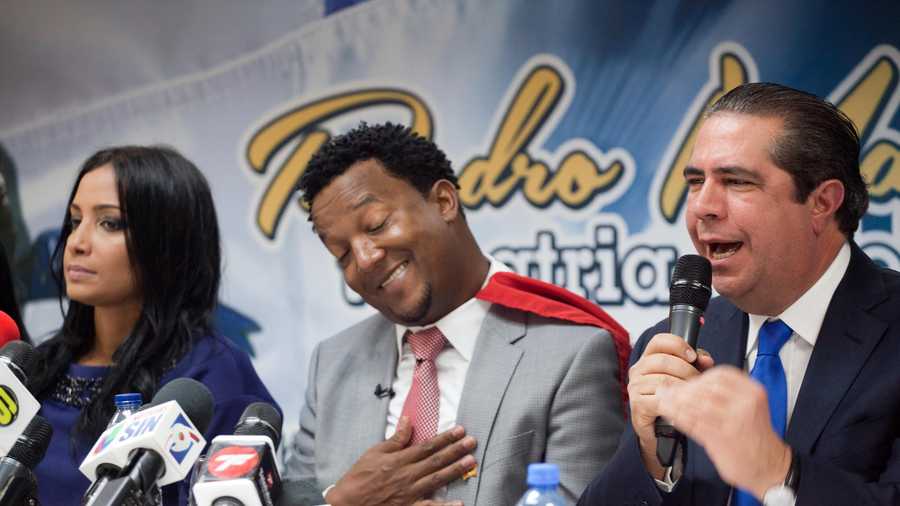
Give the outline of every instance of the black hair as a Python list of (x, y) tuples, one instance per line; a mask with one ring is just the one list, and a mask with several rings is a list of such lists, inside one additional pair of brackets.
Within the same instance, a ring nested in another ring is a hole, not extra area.
[(7, 150), (0, 143), (0, 251), (0, 282), (0, 309), (10, 315), (18, 326), (22, 341), (31, 342), (23, 321), (20, 307), (28, 298), (28, 286), (32, 269), (34, 254), (31, 249), (27, 228), (22, 217), (18, 185), (17, 169)]
[(856, 128), (848, 116), (832, 104), (812, 94), (775, 83), (749, 83), (734, 88), (713, 104), (707, 112), (707, 117), (723, 111), (756, 116), (781, 118), (783, 122), (781, 133), (771, 146), (770, 155), (773, 162), (792, 176), (797, 201), (804, 202), (811, 192), (826, 180), (835, 179), (841, 182), (845, 189), (845, 199), (835, 215), (840, 229), (848, 238), (852, 237), (868, 207), (869, 195), (859, 167), (860, 141)]
[[(212, 316), (216, 305), (221, 273), (220, 239), (214, 204), (208, 183), (196, 166), (173, 149), (166, 147), (121, 146), (102, 150), (89, 157), (82, 166), (69, 197), (59, 239), (51, 259), (51, 270), (62, 295), (66, 293), (63, 273), (63, 253), (72, 230), (70, 207), (82, 178), (91, 171), (106, 165), (113, 166), (125, 230), (127, 249), (138, 287), (142, 294), (142, 308), (135, 326), (113, 355), (113, 365), (103, 381), (99, 393), (82, 410), (72, 436), (84, 435), (93, 440), (104, 429), (114, 411), (113, 395), (126, 392), (139, 392), (147, 403), (156, 392), (161, 376), (175, 365), (191, 348), (194, 339), (212, 331)], [(38, 396), (48, 394), (67, 371), (68, 367), (91, 349), (95, 337), (94, 307), (72, 300), (64, 314), (63, 326), (55, 336), (37, 348), (44, 365), (31, 383)]]
[(298, 188), (303, 194), (304, 201), (310, 206), (318, 193), (355, 163), (374, 159), (381, 163), (389, 173), (408, 182), (423, 195), (428, 195), (434, 183), (440, 180), (447, 180), (459, 188), (457, 178), (446, 155), (430, 140), (423, 137), (404, 126), (390, 123), (371, 125), (362, 122), (358, 127), (331, 139), (322, 146), (310, 160), (298, 184)]

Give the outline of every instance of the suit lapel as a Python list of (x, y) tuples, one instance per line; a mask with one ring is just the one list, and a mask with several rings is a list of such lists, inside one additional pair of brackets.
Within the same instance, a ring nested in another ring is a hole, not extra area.
[[(511, 344), (526, 334), (525, 314), (520, 312), (492, 305), (482, 325), (468, 370), (457, 416), (457, 423), (465, 428), (467, 434), (473, 436), (479, 442), (474, 454), (479, 467), (483, 461), (488, 440), (489, 441), (496, 416), (512, 376), (522, 356), (522, 351)], [(456, 498), (462, 500), (464, 504), (475, 504), (481, 477), (476, 480), (458, 480), (451, 484), (449, 490), (449, 498)]]
[(728, 364), (737, 367), (743, 367), (746, 347), (747, 316), (735, 306), (722, 298), (716, 301), (724, 306), (720, 311), (722, 316), (711, 315), (705, 323), (698, 338), (698, 347), (706, 350), (711, 354), (717, 365)]
[(809, 362), (785, 439), (800, 453), (809, 454), (830, 418), (874, 348), (886, 331), (887, 325), (866, 311), (886, 298), (886, 290), (874, 264), (853, 244), (850, 264), (832, 299)]
[(347, 370), (347, 380), (354, 378), (357, 402), (348, 412), (356, 427), (346, 433), (347, 435), (354, 434), (354, 454), (358, 457), (372, 446), (384, 440), (387, 416), (390, 397), (377, 398), (373, 393), (377, 384), (385, 388), (390, 388), (394, 379), (397, 363), (396, 337), (394, 324), (385, 319), (380, 319), (372, 331), (371, 347), (356, 364), (359, 369), (357, 375)]

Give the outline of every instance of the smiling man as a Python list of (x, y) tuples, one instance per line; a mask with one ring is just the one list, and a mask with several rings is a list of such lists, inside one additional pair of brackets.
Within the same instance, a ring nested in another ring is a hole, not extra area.
[[(336, 260), (348, 285), (379, 313), (319, 344), (311, 360), (306, 402), (300, 416), (300, 430), (286, 461), (292, 474), (317, 481), (331, 505), (425, 504), (512, 505), (525, 490), (527, 463), (549, 461), (561, 466), (561, 490), (571, 501), (581, 493), (596, 468), (603, 466), (612, 454), (624, 425), (622, 376), (629, 347), (626, 332), (599, 308), (561, 289), (509, 273), (505, 266), (482, 253), (468, 226), (458, 196), (456, 178), (445, 155), (433, 143), (400, 125), (363, 125), (325, 144), (310, 162), (300, 183), (315, 232)], [(573, 311), (582, 316), (568, 322)]]
[[(691, 158), (684, 171), (688, 187), (686, 225), (696, 250), (711, 261), (714, 286), (721, 296), (711, 300), (695, 352), (680, 338), (667, 333), (667, 320), (644, 332), (633, 352), (629, 380), (631, 422), (611, 463), (588, 488), (578, 504), (702, 505), (706, 506), (900, 504), (900, 274), (876, 265), (852, 240), (869, 202), (859, 167), (859, 138), (851, 121), (831, 104), (806, 93), (776, 84), (754, 82), (732, 90), (711, 107), (697, 136)], [(675, 466), (664, 469), (657, 460), (654, 419), (662, 415), (689, 438)]]

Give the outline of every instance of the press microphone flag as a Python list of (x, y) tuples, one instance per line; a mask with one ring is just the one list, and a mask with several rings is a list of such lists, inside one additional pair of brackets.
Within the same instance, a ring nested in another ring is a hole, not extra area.
[[(210, 415), (189, 416), (179, 403), (173, 400), (157, 404), (158, 398), (164, 391), (160, 390), (151, 406), (138, 412), (104, 431), (78, 469), (93, 482), (98, 479), (97, 468), (111, 466), (123, 470), (133, 459), (133, 452), (140, 450), (149, 450), (158, 454), (164, 465), (164, 472), (156, 483), (162, 486), (182, 480), (190, 471), (206, 444), (202, 434), (208, 424), (212, 409), (212, 396), (203, 385), (193, 380), (182, 378), (171, 383), (189, 381), (201, 387), (209, 398), (207, 409)], [(188, 401), (185, 407), (189, 412), (193, 411)], [(195, 425), (192, 419), (203, 418)]]
[(34, 351), (31, 345), (22, 341), (11, 341), (0, 349), (0, 456), (7, 455), (17, 440), (40, 409), (40, 403), (31, 393), (25, 383), (34, 363)]
[(252, 403), (245, 409), (233, 435), (217, 436), (212, 442), (205, 461), (201, 467), (192, 492), (196, 506), (240, 505), (245, 506), (273, 506), (281, 494), (281, 478), (274, 460), (281, 433), (282, 417), (274, 407), (264, 402)]

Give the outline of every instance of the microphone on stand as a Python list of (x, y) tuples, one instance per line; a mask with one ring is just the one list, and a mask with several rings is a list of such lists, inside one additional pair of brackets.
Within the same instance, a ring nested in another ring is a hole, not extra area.
[(0, 350), (0, 456), (6, 455), (17, 442), (18, 438), (26, 429), (39, 410), (41, 405), (28, 388), (28, 376), (32, 373), (36, 363), (35, 351), (31, 345), (21, 340), (15, 340), (7, 343)]
[(164, 385), (154, 397), (150, 405), (104, 431), (78, 469), (93, 482), (83, 498), (82, 505), (111, 506), (148, 504), (155, 486), (162, 486), (182, 480), (188, 473), (207, 443), (201, 434), (206, 430), (213, 415), (213, 396), (204, 385), (190, 378), (178, 378)]
[(22, 434), (18, 436), (17, 440), (5, 457), (0, 458), (0, 505), (37, 505), (37, 483), (33, 470), (43, 458), (51, 440), (53, 430), (48, 421), (40, 415), (35, 415)]
[(192, 489), (192, 493), (196, 506), (273, 506), (281, 497), (282, 483), (275, 461), (277, 448), (280, 441), (282, 424), (281, 414), (272, 406), (264, 402), (256, 402), (246, 408), (232, 435), (217, 436), (212, 442), (205, 462), (201, 465), (198, 478)]
[[(707, 258), (697, 255), (684, 255), (678, 259), (674, 269), (670, 289), (670, 333), (684, 338), (692, 348), (696, 348), (697, 340), (702, 322), (702, 316), (711, 298), (711, 266)], [(663, 467), (673, 467), (679, 448), (684, 446), (684, 436), (662, 417), (655, 419), (654, 430), (657, 440), (657, 458)]]

